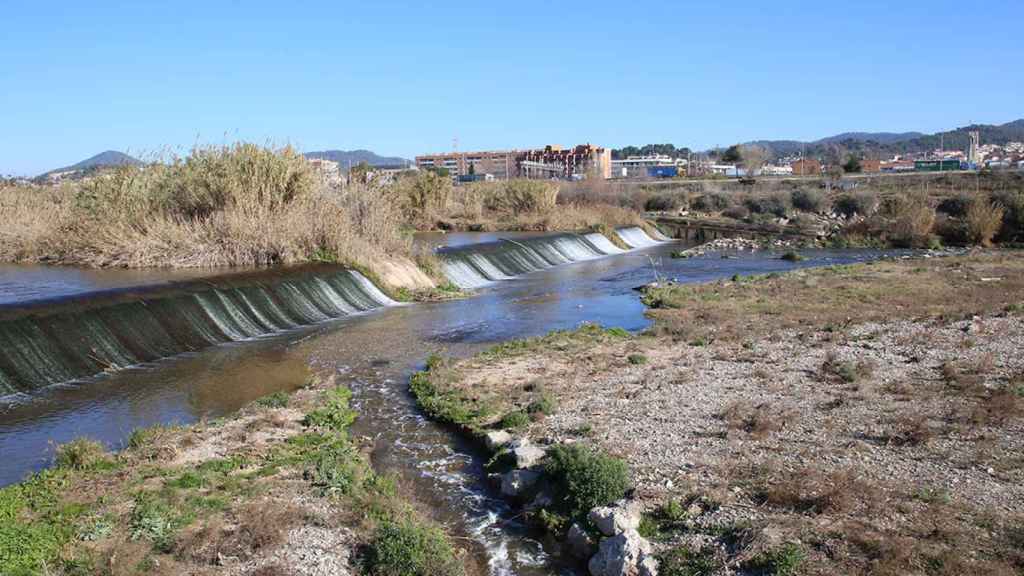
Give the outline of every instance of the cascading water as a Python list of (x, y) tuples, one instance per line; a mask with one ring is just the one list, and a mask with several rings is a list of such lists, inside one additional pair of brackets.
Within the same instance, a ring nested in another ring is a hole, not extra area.
[(632, 248), (643, 248), (658, 245), (663, 241), (653, 239), (641, 227), (625, 227), (616, 229), (617, 235), (628, 245)]
[[(601, 234), (592, 233), (584, 236), (573, 234), (563, 234), (515, 240), (507, 239), (494, 242), (440, 250), (438, 255), (442, 261), (444, 271), (450, 280), (463, 289), (479, 288), (497, 280), (502, 280), (568, 263), (583, 261), (624, 252)], [(649, 245), (657, 244), (648, 238)]]
[(396, 304), (362, 275), (355, 271), (334, 269), (329, 272), (305, 273), (287, 279), (215, 284), (210, 282), (196, 283), (167, 290), (164, 294), (114, 299), (104, 304), (75, 308), (66, 306), (55, 312), (27, 313), (0, 321), (0, 395), (32, 390), (203, 348), (220, 343), (244, 340)]

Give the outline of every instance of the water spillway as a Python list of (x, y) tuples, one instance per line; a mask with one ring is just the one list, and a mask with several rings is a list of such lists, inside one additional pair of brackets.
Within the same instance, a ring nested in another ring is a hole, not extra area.
[(155, 289), (124, 290), (101, 295), (0, 311), (0, 395), (29, 391), (220, 344), (249, 339), (396, 304), (358, 272), (334, 268), (309, 270), (259, 277), (241, 277), (199, 281)]
[(616, 233), (622, 240), (625, 243), (632, 248), (642, 248), (654, 246), (662, 243), (664, 240), (651, 238), (644, 229), (635, 226), (616, 229)]
[[(626, 252), (616, 246), (606, 237), (598, 233), (582, 234), (560, 234), (524, 239), (504, 239), (499, 241), (439, 250), (438, 255), (441, 260), (445, 274), (453, 283), (464, 289), (478, 288), (499, 280), (504, 280), (524, 274), (574, 262), (578, 262)], [(656, 245), (660, 243), (652, 239), (640, 228), (626, 229), (635, 243), (626, 240), (627, 244), (635, 248)]]

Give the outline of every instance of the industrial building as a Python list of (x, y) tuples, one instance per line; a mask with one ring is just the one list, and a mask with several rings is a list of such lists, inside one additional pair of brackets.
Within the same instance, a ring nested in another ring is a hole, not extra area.
[(456, 152), (418, 156), (414, 160), (419, 169), (435, 169), (444, 168), (455, 181), (470, 174), (484, 176), (489, 175), (496, 179), (524, 178), (547, 179), (553, 178), (566, 179), (577, 179), (593, 173), (604, 179), (611, 178), (611, 150), (586, 144), (566, 149), (556, 146), (547, 146), (541, 149), (498, 151)]
[(635, 177), (650, 177), (655, 178), (674, 177), (680, 175), (685, 175), (688, 162), (685, 158), (673, 158), (667, 155), (659, 154), (645, 156), (631, 156), (625, 159), (611, 160), (612, 174), (616, 177), (628, 178)]

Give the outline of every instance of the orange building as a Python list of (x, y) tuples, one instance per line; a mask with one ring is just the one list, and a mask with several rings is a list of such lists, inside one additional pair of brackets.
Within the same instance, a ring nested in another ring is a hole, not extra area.
[(819, 161), (814, 159), (804, 158), (791, 162), (792, 174), (796, 176), (816, 176), (821, 174), (821, 165)]
[(876, 173), (881, 172), (881, 161), (876, 159), (864, 159), (860, 161), (861, 169), (862, 173)]

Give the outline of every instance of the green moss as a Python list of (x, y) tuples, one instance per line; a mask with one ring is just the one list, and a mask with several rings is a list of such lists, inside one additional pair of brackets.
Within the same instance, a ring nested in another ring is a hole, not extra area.
[(447, 575), (455, 576), (464, 573), (451, 544), (443, 532), (436, 528), (417, 524), (410, 520), (384, 522), (376, 530), (368, 548), (365, 560), (365, 568), (368, 574), (376, 576), (424, 576)]
[(587, 447), (576, 444), (565, 445), (555, 445), (549, 452), (545, 462), (545, 473), (551, 481), (556, 493), (556, 503), (561, 511), (573, 518), (582, 518), (594, 507), (607, 505), (623, 497), (632, 486), (627, 465), (623, 460), (603, 454)]

